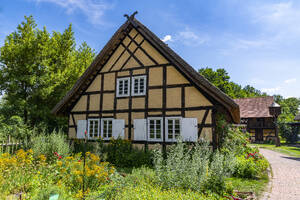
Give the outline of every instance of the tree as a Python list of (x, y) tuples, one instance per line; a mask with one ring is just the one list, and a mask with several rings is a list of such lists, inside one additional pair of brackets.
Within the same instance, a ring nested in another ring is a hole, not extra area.
[(262, 96), (266, 96), (266, 93), (262, 93), (262, 92), (249, 85), (245, 86), (244, 88), (240, 85), (230, 81), (230, 77), (228, 73), (225, 69), (221, 68), (220, 68), (214, 71), (212, 68), (205, 67), (207, 68), (203, 68), (199, 69), (199, 73), (203, 76), (218, 88), (229, 96), (233, 98), (242, 98), (251, 97)]
[(286, 99), (284, 98), (280, 95), (274, 95), (275, 102), (277, 102), (281, 107), (281, 114), (278, 119), (279, 122), (293, 122), (296, 115), (297, 115), (299, 106), (300, 106), (300, 98), (291, 97)]
[(94, 56), (94, 52), (86, 43), (82, 43), (76, 50), (76, 44), (71, 24), (63, 33), (55, 32), (49, 34), (45, 27), (42, 30), (38, 29), (36, 24), (32, 16), (25, 17), (25, 21), (18, 25), (16, 31), (8, 35), (5, 40), (4, 44), (0, 49), (0, 89), (3, 95), (3, 100), (2, 105), (6, 105), (12, 109), (11, 116), (18, 115), (22, 117), (25, 123), (33, 126), (41, 123), (45, 123), (53, 127), (57, 126), (60, 121), (56, 119), (49, 113), (55, 105), (66, 93), (72, 86), (93, 60)]

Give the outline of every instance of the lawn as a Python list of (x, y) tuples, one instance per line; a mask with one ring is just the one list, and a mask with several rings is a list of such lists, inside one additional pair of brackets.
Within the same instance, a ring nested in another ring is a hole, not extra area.
[(232, 182), (231, 183), (234, 189), (240, 192), (254, 192), (257, 197), (258, 197), (264, 192), (269, 180), (267, 173), (262, 178), (258, 179), (252, 179), (240, 178), (232, 177), (227, 179), (226, 182), (228, 183)]
[(268, 149), (281, 153), (291, 156), (296, 157), (300, 157), (300, 146), (299, 144), (297, 145), (283, 144), (282, 143), (280, 147), (276, 147), (275, 145), (271, 144), (254, 144), (252, 145), (260, 148), (264, 148)]

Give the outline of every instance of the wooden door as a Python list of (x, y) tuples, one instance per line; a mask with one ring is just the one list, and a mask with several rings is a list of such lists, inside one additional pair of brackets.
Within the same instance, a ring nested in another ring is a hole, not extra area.
[(255, 134), (255, 141), (263, 141), (263, 129), (256, 129)]

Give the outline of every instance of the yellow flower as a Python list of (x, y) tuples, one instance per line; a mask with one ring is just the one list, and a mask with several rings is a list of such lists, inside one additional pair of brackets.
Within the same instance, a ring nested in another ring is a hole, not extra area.
[(31, 149), (30, 148), (27, 152), (31, 154), (33, 154), (33, 150)]
[(91, 154), (90, 156), (92, 161), (96, 162), (100, 160), (99, 156), (95, 155), (96, 154)]
[(57, 165), (61, 167), (63, 163), (61, 162), (63, 161), (57, 161)]
[(82, 174), (81, 173), (81, 171), (77, 170), (73, 171), (73, 174), (78, 175)]
[(39, 157), (37, 157), (41, 160), (39, 161), (45, 162), (46, 160), (46, 156), (44, 155), (39, 155)]

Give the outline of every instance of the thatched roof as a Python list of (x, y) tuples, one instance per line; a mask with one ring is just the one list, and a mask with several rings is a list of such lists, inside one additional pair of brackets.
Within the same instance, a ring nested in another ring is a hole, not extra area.
[(97, 56), (93, 62), (84, 73), (62, 100), (53, 108), (52, 113), (57, 115), (58, 114), (67, 114), (73, 102), (80, 97), (81, 93), (85, 90), (90, 82), (97, 73), (104, 65), (104, 64), (109, 57), (114, 51), (125, 36), (125, 33), (132, 29), (133, 27), (137, 29), (144, 38), (152, 45), (167, 59), (174, 64), (176, 68), (194, 83), (196, 87), (197, 87), (213, 98), (217, 102), (225, 107), (231, 115), (234, 122), (239, 124), (240, 118), (239, 111), (239, 107), (233, 100), (220, 90), (213, 85), (196, 71), (187, 63), (163, 42), (153, 33), (146, 27), (141, 23), (133, 17), (128, 19), (117, 31)]
[(269, 112), (269, 106), (271, 106), (274, 101), (274, 98), (271, 96), (265, 96), (267, 97), (263, 97), (245, 98), (235, 99), (235, 102), (239, 105), (240, 109), (240, 117), (243, 118), (259, 118), (272, 117)]

